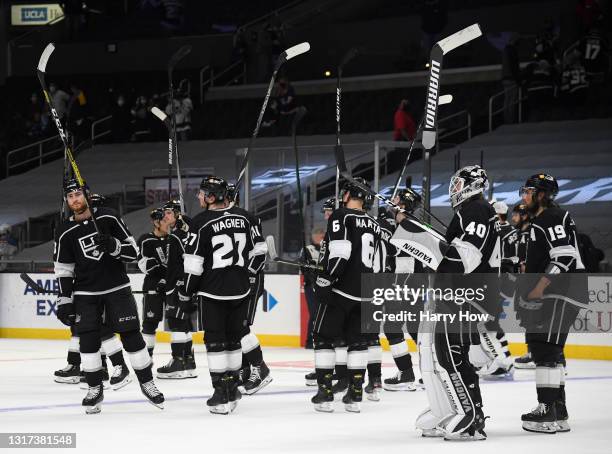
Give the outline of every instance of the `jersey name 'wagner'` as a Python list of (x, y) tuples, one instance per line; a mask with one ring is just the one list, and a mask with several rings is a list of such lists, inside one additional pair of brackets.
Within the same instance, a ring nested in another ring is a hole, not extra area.
[(267, 249), (258, 221), (249, 213), (237, 206), (225, 209), (204, 211), (194, 218), (186, 243), (184, 259), (185, 285), (189, 295), (197, 293), (208, 298), (223, 300), (233, 300), (245, 298), (250, 292), (249, 274), (255, 275), (264, 264)]

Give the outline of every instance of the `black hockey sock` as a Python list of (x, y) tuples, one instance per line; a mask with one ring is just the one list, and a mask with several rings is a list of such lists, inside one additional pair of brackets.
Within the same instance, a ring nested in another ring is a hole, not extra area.
[(347, 365), (345, 364), (336, 364), (335, 369), (335, 373), (338, 379), (345, 378), (347, 378), (348, 375), (347, 370)]
[(67, 355), (67, 360), (68, 364), (75, 366), (80, 366), (81, 362), (81, 360), (80, 353), (78, 352), (69, 351)]
[(248, 364), (253, 366), (257, 366), (261, 364), (263, 360), (263, 356), (261, 348), (258, 344), (257, 346), (250, 351), (246, 353), (243, 354), (243, 366), (244, 364), (244, 358), (246, 357)]
[(247, 357), (243, 352), (242, 357), (242, 364), (241, 368), (244, 369), (250, 368), (250, 365)]
[(145, 383), (146, 383), (152, 380), (153, 380), (152, 369), (150, 364), (149, 366), (143, 369), (138, 370), (134, 370), (135, 373), (140, 384)]
[(107, 358), (105, 354), (101, 354), (102, 366), (102, 368), (106, 370), (107, 368)]
[(125, 359), (124, 358), (123, 353), (124, 352), (120, 351), (109, 356), (111, 362), (113, 366), (121, 366), (126, 367)]
[(188, 356), (192, 355), (193, 346), (193, 342), (191, 338), (191, 333), (187, 333), (187, 335), (189, 339), (184, 345), (184, 356)]
[(173, 357), (183, 357), (185, 352), (185, 348), (184, 347), (185, 343), (172, 342), (171, 345), (171, 352)]
[(145, 383), (150, 381), (153, 379), (152, 372), (152, 363), (150, 358), (147, 354), (145, 342), (140, 332), (135, 330), (122, 333), (121, 340), (123, 347), (128, 354), (132, 368), (134, 371), (140, 383)]
[(381, 363), (371, 363), (367, 365), (368, 378), (376, 377), (380, 377), (381, 375)]
[(102, 372), (103, 371), (100, 370), (93, 372), (85, 372), (85, 376), (88, 386), (92, 387), (100, 385), (102, 382)]

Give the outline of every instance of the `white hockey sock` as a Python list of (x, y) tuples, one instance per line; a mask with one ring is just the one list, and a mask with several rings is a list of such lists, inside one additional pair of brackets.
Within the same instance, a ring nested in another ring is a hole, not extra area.
[(134, 371), (146, 369), (146, 368), (151, 366), (151, 358), (146, 348), (141, 349), (135, 352), (128, 352), (129, 360), (130, 358), (130, 363)]
[(335, 364), (338, 365), (347, 365), (348, 347), (344, 346), (342, 347), (336, 347), (335, 350)]
[(368, 350), (355, 350), (348, 352), (347, 369), (352, 370), (361, 370), (366, 369), (368, 362)]
[(121, 351), (122, 349), (122, 345), (119, 339), (115, 335), (109, 339), (102, 341), (101, 346), (101, 353), (109, 357)]
[(259, 340), (258, 339), (256, 335), (251, 332), (243, 337), (242, 336), (241, 343), (242, 353), (246, 354), (250, 352), (256, 348), (260, 346)]
[(315, 369), (334, 369), (336, 364), (336, 360), (337, 354), (333, 349), (315, 349)]
[[(368, 353), (367, 360), (367, 364), (381, 363), (382, 361), (382, 348), (379, 344), (375, 346), (368, 346), (367, 353)], [(349, 352), (349, 356), (350, 358), (350, 354)]]

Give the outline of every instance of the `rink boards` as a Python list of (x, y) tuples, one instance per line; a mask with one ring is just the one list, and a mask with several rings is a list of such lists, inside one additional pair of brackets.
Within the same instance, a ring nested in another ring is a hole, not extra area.
[[(265, 279), (265, 293), (259, 300), (253, 330), (258, 336), (263, 346), (297, 347), (304, 344), (308, 317), (302, 286), (301, 275), (268, 274)], [(18, 274), (6, 273), (0, 275), (0, 337), (11, 338), (66, 339), (70, 336), (69, 330), (56, 319), (55, 312), (55, 296), (38, 294), (21, 280)], [(611, 323), (606, 324), (608, 332), (600, 334), (570, 334), (565, 350), (566, 356), (570, 358), (612, 360), (612, 349)], [(511, 351), (515, 355), (523, 354), (526, 350), (524, 343), (524, 335), (519, 333), (507, 333)], [(57, 284), (52, 274), (31, 274), (30, 276), (46, 289), (57, 290)], [(609, 282), (599, 282), (596, 290), (612, 304), (612, 296), (610, 292), (612, 285), (612, 277)], [(143, 274), (131, 274), (130, 278), (134, 289), (141, 289)], [(169, 342), (169, 333), (158, 331), (158, 341)], [(142, 312), (142, 295), (136, 295), (137, 304)], [(414, 341), (409, 340), (411, 350), (415, 349)], [(386, 347), (386, 340), (382, 339), (383, 346)], [(197, 337), (196, 342), (201, 342), (201, 337)]]

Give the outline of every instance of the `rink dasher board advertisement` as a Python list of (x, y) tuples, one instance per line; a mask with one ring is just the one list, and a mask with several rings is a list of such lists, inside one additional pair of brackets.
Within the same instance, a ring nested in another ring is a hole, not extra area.
[[(61, 339), (69, 336), (68, 331), (56, 317), (56, 295), (38, 294), (19, 278), (19, 274), (7, 273), (0, 273), (0, 337)], [(300, 277), (296, 275), (280, 275), (272, 274), (265, 277), (265, 293), (259, 300), (253, 331), (260, 336), (260, 340), (263, 345), (287, 346), (300, 346)], [(57, 290), (57, 282), (52, 274), (39, 274), (33, 273), (29, 275), (44, 288), (50, 290)], [(143, 274), (129, 274), (133, 289), (141, 289), (144, 278)], [(141, 315), (142, 313), (142, 295), (136, 293), (135, 298)]]

